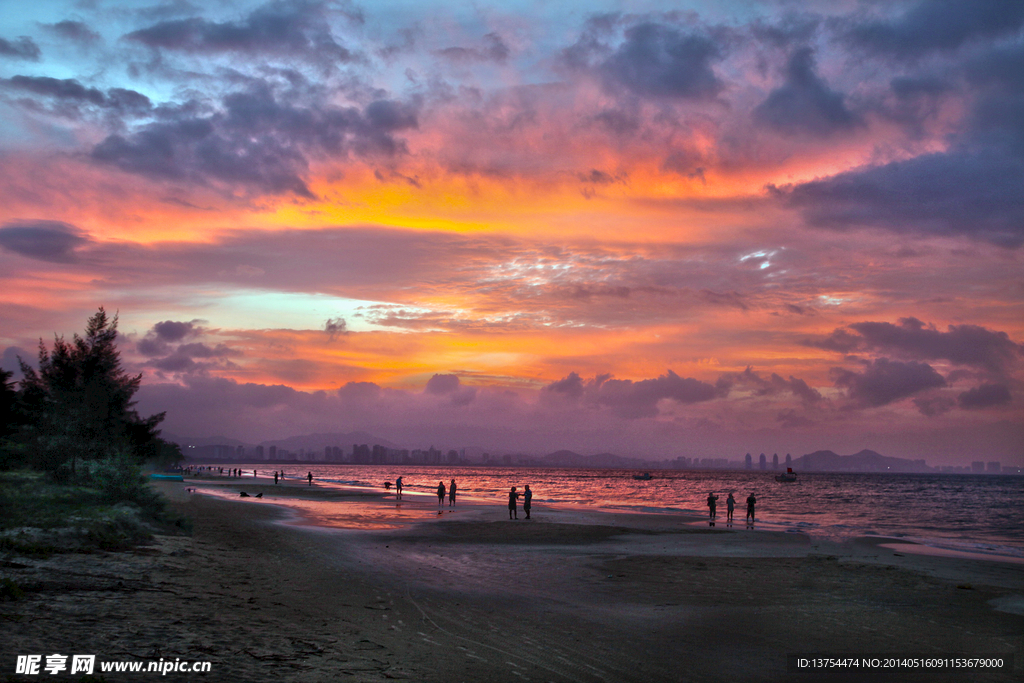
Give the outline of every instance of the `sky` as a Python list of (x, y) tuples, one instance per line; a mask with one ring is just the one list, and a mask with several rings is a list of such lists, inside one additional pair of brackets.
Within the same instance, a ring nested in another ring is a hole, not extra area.
[(659, 459), (872, 450), (940, 465), (985, 460), (1024, 465), (1024, 3), (1015, 0), (616, 2), (435, 2), (48, 0), (4, 6), (0, 26), (0, 365), (12, 371), (60, 334), (70, 338), (100, 306), (118, 315), (123, 365), (144, 377), (137, 408), (145, 415), (166, 410), (165, 432), (180, 436), (224, 436), (252, 443), (299, 434), (362, 430), (403, 445), (543, 454), (563, 448)]

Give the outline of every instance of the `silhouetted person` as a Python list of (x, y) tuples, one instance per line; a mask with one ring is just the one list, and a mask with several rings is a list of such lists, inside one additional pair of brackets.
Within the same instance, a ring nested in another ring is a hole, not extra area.
[(396, 498), (401, 499), (402, 495), (403, 484), (403, 480), (400, 475), (396, 480)]
[(753, 492), (747, 497), (747, 505), (746, 520), (748, 524), (753, 524), (755, 520), (755, 511), (756, 499)]
[(523, 508), (525, 515), (525, 519), (530, 519), (530, 514), (532, 502), (532, 492), (529, 485), (527, 484), (524, 491), (523, 496)]
[(255, 479), (257, 476), (257, 471), (258, 470), (254, 469), (254, 473), (253, 475)]
[(446, 493), (446, 489), (443, 481), (439, 481), (437, 489), (437, 493), (439, 502), (439, 506), (443, 505)]
[(311, 485), (313, 478), (311, 471), (308, 471), (307, 476), (308, 486), (312, 486)]
[(726, 503), (727, 505), (727, 523), (731, 524), (733, 520), (734, 509), (735, 505), (735, 501), (732, 491), (728, 495)]
[(517, 500), (519, 496), (516, 490), (516, 487), (512, 487), (509, 493), (508, 506), (510, 519), (518, 519), (517, 510)]
[(709, 519), (713, 521), (716, 517), (716, 506), (718, 497), (713, 494), (709, 492), (707, 500), (707, 505), (709, 509)]
[(450, 482), (449, 491), (448, 489), (449, 506), (454, 506), (456, 501), (456, 496), (457, 486), (456, 482), (453, 478)]
[(279, 476), (277, 471), (274, 471), (274, 484), (276, 485), (278, 484)]

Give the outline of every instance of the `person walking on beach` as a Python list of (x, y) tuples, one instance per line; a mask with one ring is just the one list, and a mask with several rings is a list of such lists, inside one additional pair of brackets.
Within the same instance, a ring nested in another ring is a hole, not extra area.
[(526, 519), (530, 519), (530, 514), (532, 503), (532, 492), (529, 485), (527, 484), (524, 491), (523, 496), (523, 507)]
[(753, 524), (755, 520), (755, 510), (756, 500), (755, 496), (753, 492), (747, 497), (747, 505), (746, 520), (749, 525)]
[(403, 481), (400, 475), (396, 480), (396, 498), (401, 500), (402, 496)]
[(446, 489), (443, 481), (439, 481), (437, 489), (437, 493), (439, 501), (439, 506), (443, 505), (446, 493)]
[(517, 500), (519, 496), (515, 487), (513, 486), (510, 490), (508, 499), (509, 519), (518, 519), (517, 510)]
[(709, 509), (709, 519), (713, 521), (716, 517), (716, 505), (718, 497), (713, 494), (713, 492), (709, 492), (707, 500), (707, 505)]
[(307, 476), (308, 486), (312, 486), (311, 485), (313, 478), (311, 471), (308, 471)]
[(728, 495), (726, 503), (727, 505), (727, 523), (731, 524), (733, 520), (734, 509), (735, 505), (735, 501), (732, 491)]
[(456, 482), (453, 478), (450, 482), (449, 491), (448, 489), (449, 506), (454, 506), (456, 501), (456, 494), (457, 486)]

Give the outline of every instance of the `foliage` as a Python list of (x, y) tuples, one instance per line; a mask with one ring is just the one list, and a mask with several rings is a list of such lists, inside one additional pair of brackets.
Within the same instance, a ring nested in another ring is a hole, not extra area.
[(21, 367), (24, 378), (20, 383), (18, 405), (24, 421), (23, 432), (29, 447), (28, 457), (32, 464), (53, 474), (58, 481), (73, 481), (77, 476), (80, 463), (101, 460), (126, 453), (137, 462), (160, 457), (163, 441), (158, 438), (158, 424), (165, 418), (163, 413), (142, 419), (135, 410), (133, 398), (141, 383), (141, 375), (129, 375), (123, 370), (117, 346), (117, 316), (110, 318), (102, 307), (88, 320), (84, 336), (75, 335), (70, 343), (57, 336), (50, 351), (40, 339), (38, 372), (22, 360)]

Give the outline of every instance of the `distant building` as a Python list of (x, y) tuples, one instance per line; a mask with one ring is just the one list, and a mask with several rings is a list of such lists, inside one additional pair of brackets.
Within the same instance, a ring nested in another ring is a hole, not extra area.
[(262, 460), (264, 459), (264, 448), (261, 444), (255, 447), (255, 454), (257, 459)]
[(975, 461), (971, 463), (971, 471), (975, 473), (983, 473), (985, 470), (985, 463), (982, 461)]
[(271, 460), (276, 460), (278, 456), (278, 450), (276, 445), (270, 445), (268, 452), (268, 458)]
[(777, 470), (779, 467), (779, 457), (777, 453), (775, 453), (774, 455), (773, 453), (772, 466), (773, 470)]
[(245, 455), (245, 450), (243, 445), (238, 445), (236, 449), (236, 457), (239, 459), (244, 459)]
[(747, 453), (745, 457), (745, 468), (748, 469), (752, 469), (752, 457), (750, 453)]
[(988, 473), (992, 473), (996, 474), (1000, 473), (1002, 469), (1001, 462), (997, 461), (991, 461), (987, 463), (986, 470)]
[(759, 470), (766, 470), (767, 464), (767, 459), (765, 454), (761, 453), (759, 457)]

